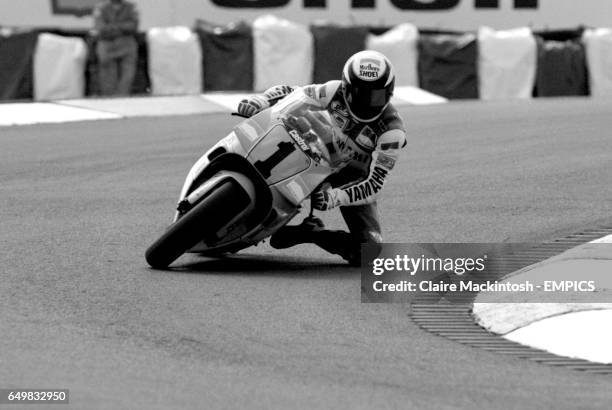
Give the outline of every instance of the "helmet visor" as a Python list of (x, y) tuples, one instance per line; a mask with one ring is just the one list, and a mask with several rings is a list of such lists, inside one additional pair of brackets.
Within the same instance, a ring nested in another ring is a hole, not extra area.
[(373, 88), (365, 86), (351, 86), (347, 96), (347, 101), (352, 112), (357, 116), (363, 119), (370, 119), (379, 115), (385, 107), (389, 101), (390, 97), (386, 89)]

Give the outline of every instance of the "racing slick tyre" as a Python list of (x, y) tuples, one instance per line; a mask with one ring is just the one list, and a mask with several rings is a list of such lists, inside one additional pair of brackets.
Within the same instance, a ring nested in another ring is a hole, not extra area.
[(166, 268), (184, 253), (200, 241), (213, 235), (242, 211), (247, 208), (250, 202), (250, 197), (235, 179), (227, 179), (215, 188), (194, 207), (178, 220), (154, 243), (147, 249), (145, 257), (148, 264), (155, 269), (162, 269)]

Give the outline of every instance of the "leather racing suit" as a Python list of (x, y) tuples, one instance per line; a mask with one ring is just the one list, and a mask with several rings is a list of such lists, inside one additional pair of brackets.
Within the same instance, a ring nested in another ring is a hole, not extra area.
[[(314, 84), (303, 87), (305, 94), (312, 100), (312, 104), (328, 111), (341, 133), (334, 133), (334, 149), (348, 160), (348, 164), (337, 173), (329, 177), (327, 181), (331, 186), (327, 196), (329, 203), (322, 208), (326, 210), (338, 206), (350, 232), (325, 230), (298, 239), (298, 243), (312, 242), (331, 253), (339, 254), (353, 264), (360, 262), (361, 243), (373, 245), (379, 250), (382, 237), (377, 208), (377, 202), (383, 187), (397, 160), (401, 149), (406, 146), (406, 134), (403, 122), (395, 108), (390, 103), (379, 117), (369, 122), (361, 122), (353, 117), (347, 107), (342, 91), (341, 81), (334, 80), (323, 84)], [(280, 85), (268, 89), (264, 94), (253, 97), (249, 102), (253, 102), (256, 108), (248, 114), (252, 115), (274, 104), (294, 90), (294, 87)], [(271, 244), (275, 248), (275, 238), (283, 235), (283, 228), (271, 238)]]

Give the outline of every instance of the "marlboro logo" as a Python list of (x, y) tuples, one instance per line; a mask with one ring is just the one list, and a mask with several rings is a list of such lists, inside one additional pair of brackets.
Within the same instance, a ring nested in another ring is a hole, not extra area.
[(364, 59), (359, 62), (359, 77), (364, 80), (373, 81), (377, 80), (380, 76), (381, 68), (381, 62), (377, 60), (371, 59)]

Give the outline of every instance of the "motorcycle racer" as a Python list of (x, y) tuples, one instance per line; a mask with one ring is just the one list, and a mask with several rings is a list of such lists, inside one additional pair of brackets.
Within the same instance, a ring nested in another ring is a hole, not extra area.
[[(356, 267), (361, 263), (361, 243), (367, 243), (379, 249), (382, 241), (381, 229), (377, 208), (377, 202), (384, 184), (395, 165), (401, 148), (407, 144), (403, 122), (395, 108), (390, 102), (394, 90), (395, 76), (391, 63), (384, 55), (375, 51), (367, 50), (355, 54), (348, 59), (343, 69), (341, 80), (333, 80), (323, 84), (314, 84), (303, 87), (303, 91), (310, 99), (311, 104), (329, 113), (340, 132), (333, 133), (333, 147), (339, 155), (345, 158), (348, 164), (337, 173), (329, 177), (319, 190), (311, 195), (312, 208), (326, 212), (338, 206), (349, 231), (326, 230), (322, 221), (312, 215), (306, 218), (300, 225), (283, 227), (271, 237), (270, 245), (278, 250), (304, 243), (313, 243), (331, 253), (339, 255)], [(294, 87), (286, 85), (277, 85), (261, 94), (242, 100), (238, 107), (238, 113), (249, 117), (275, 104), (293, 91)]]

